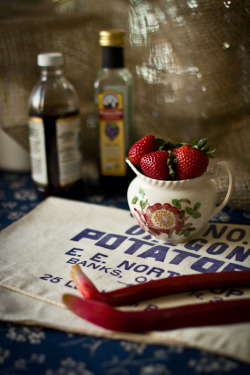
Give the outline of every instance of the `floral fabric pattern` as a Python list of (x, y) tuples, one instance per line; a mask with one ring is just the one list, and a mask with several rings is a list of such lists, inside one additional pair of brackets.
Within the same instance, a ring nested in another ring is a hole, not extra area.
[[(40, 327), (28, 327), (20, 325), (16, 326), (10, 323), (0, 323), (0, 333), (1, 337), (0, 350), (0, 375), (16, 375), (20, 374), (41, 375), (104, 375), (119, 374), (130, 375), (191, 375), (195, 374), (204, 375), (248, 375), (250, 366), (241, 362), (193, 349), (175, 346), (148, 345), (121, 340), (120, 341), (90, 337), (56, 331)], [(34, 332), (39, 333), (40, 340), (29, 340)]]

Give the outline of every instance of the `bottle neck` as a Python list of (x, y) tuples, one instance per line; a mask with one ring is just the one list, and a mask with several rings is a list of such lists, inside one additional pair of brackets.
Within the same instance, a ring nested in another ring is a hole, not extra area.
[(49, 78), (49, 77), (54, 78), (59, 78), (63, 73), (62, 67), (60, 66), (52, 66), (48, 67), (41, 67), (41, 76), (42, 80), (45, 80)]
[(103, 47), (102, 48), (102, 68), (115, 69), (124, 67), (123, 54), (123, 47), (112, 47), (107, 46)]

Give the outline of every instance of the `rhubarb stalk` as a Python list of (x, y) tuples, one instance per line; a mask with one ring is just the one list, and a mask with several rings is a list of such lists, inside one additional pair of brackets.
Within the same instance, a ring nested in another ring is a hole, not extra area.
[(250, 299), (243, 299), (201, 303), (168, 308), (140, 311), (122, 311), (114, 308), (113, 306), (120, 306), (167, 295), (197, 290), (223, 287), (250, 286), (250, 271), (238, 271), (219, 273), (213, 273), (179, 276), (157, 280), (131, 286), (117, 290), (105, 293), (100, 293), (93, 283), (82, 271), (79, 265), (74, 265), (71, 271), (71, 275), (76, 284), (78, 289), (85, 299), (80, 298), (76, 296), (67, 294), (63, 295), (63, 301), (75, 314), (88, 321), (107, 329), (115, 331), (137, 333), (155, 330), (169, 330), (188, 327), (194, 327), (245, 322), (250, 322)]
[(73, 265), (71, 271), (71, 276), (76, 284), (78, 289), (85, 298), (92, 299), (114, 306), (122, 306), (135, 303), (142, 301), (169, 295), (173, 294), (189, 292), (197, 290), (203, 290), (217, 288), (239, 287), (250, 286), (250, 270), (242, 271), (234, 271), (215, 273), (211, 273), (197, 274), (178, 276), (160, 279), (134, 285), (109, 292), (104, 293), (100, 293), (93, 283), (86, 276), (81, 269), (79, 265)]
[(63, 300), (67, 307), (80, 317), (90, 322), (109, 330), (122, 332), (139, 333), (150, 331), (157, 331), (170, 330), (188, 327), (194, 327), (229, 324), (250, 321), (250, 299), (244, 299), (212, 302), (168, 308), (143, 311), (124, 311), (118, 310), (113, 307), (101, 302), (92, 300), (85, 300), (79, 297), (65, 293)]

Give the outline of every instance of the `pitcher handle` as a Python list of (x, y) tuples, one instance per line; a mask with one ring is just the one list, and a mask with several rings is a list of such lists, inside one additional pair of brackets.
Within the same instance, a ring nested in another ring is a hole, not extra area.
[(215, 207), (211, 214), (210, 219), (223, 209), (228, 202), (232, 194), (235, 183), (235, 174), (233, 169), (231, 163), (230, 163), (226, 161), (221, 161), (216, 164), (214, 169), (213, 172), (209, 171), (206, 176), (210, 179), (214, 179), (218, 177), (222, 169), (226, 170), (227, 173), (229, 178), (228, 185), (228, 189), (225, 197), (221, 204)]

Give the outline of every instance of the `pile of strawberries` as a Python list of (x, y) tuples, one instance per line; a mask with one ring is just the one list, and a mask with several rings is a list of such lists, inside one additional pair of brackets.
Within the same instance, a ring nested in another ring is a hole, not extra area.
[(207, 145), (207, 137), (198, 141), (196, 139), (190, 143), (186, 142), (176, 144), (157, 138), (153, 135), (146, 135), (132, 146), (129, 151), (129, 159), (135, 166), (140, 167), (144, 175), (151, 178), (159, 180), (183, 180), (197, 177), (203, 174), (207, 169), (209, 161), (209, 157), (213, 157), (213, 152), (216, 150), (210, 150), (210, 145)]

